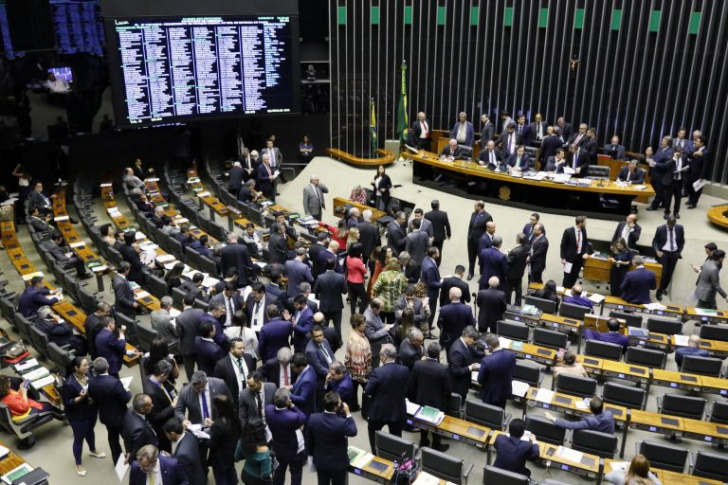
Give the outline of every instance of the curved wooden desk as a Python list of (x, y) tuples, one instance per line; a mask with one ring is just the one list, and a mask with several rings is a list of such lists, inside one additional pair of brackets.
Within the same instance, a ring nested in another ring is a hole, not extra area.
[(724, 229), (728, 229), (728, 217), (724, 216), (724, 212), (728, 211), (728, 205), (723, 205), (715, 206), (710, 208), (707, 212), (707, 216), (710, 221), (714, 224)]
[(377, 158), (370, 159), (362, 158), (356, 156), (335, 148), (328, 148), (327, 152), (330, 156), (354, 165), (374, 167), (381, 165), (388, 165), (393, 163), (396, 157), (395, 154), (388, 150), (384, 149), (379, 149), (378, 152), (381, 156)]

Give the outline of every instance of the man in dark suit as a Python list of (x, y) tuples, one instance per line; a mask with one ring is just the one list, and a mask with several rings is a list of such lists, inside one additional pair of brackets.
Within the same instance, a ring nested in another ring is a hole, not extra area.
[(534, 114), (534, 121), (528, 125), (524, 133), (524, 144), (527, 146), (539, 146), (541, 142), (546, 135), (546, 125), (543, 121), (542, 115), (539, 113)]
[(264, 323), (267, 323), (268, 319), (265, 309), (272, 304), (276, 304), (276, 300), (271, 300), (266, 293), (265, 285), (260, 282), (256, 282), (251, 285), (251, 291), (246, 300), (245, 305), (245, 316), (251, 327), (254, 331), (259, 332)]
[(660, 147), (648, 163), (651, 168), (651, 183), (656, 194), (651, 204), (646, 210), (650, 211), (654, 211), (664, 204), (664, 188), (662, 182), (666, 175), (670, 170), (670, 166), (673, 162), (672, 137), (666, 136), (661, 139)]
[(86, 339), (74, 333), (73, 327), (54, 312), (49, 306), (41, 307), (38, 311), (38, 318), (35, 323), (35, 328), (46, 335), (49, 343), (53, 343), (61, 347), (67, 346), (77, 355), (86, 355), (87, 351)]
[(407, 388), (405, 384), (409, 377), (409, 372), (406, 367), (396, 363), (396, 348), (390, 344), (384, 344), (380, 351), (380, 358), (381, 366), (374, 369), (369, 376), (364, 393), (370, 396), (368, 431), (371, 450), (375, 450), (375, 433), (387, 425), (390, 434), (401, 437), (406, 417), (406, 401)]
[(198, 369), (203, 371), (209, 375), (213, 375), (218, 360), (223, 357), (224, 353), (220, 347), (214, 340), (216, 329), (214, 325), (209, 321), (201, 321), (198, 326), (199, 335), (195, 339), (195, 352)]
[(126, 350), (126, 342), (124, 333), (127, 328), (122, 325), (118, 330), (118, 336), (115, 332), (116, 326), (114, 320), (109, 317), (103, 317), (100, 322), (102, 328), (99, 332), (96, 338), (95, 345), (98, 356), (106, 359), (109, 366), (109, 374), (114, 377), (118, 378)]
[[(289, 341), (293, 330), (293, 326), (291, 322), (280, 318), (280, 310), (276, 305), (270, 304), (266, 309), (266, 314), (270, 320), (262, 326), (259, 337), (258, 353), (261, 359), (265, 361), (275, 357), (280, 348), (289, 346)], [(286, 315), (289, 312), (285, 311)]]
[(516, 132), (516, 123), (512, 123), (507, 126), (506, 132), (501, 133), (497, 146), (499, 146), (504, 157), (506, 159), (516, 152), (516, 148), (524, 143), (522, 135)]
[(629, 214), (625, 221), (619, 222), (613, 235), (611, 242), (614, 245), (621, 237), (625, 240), (629, 249), (636, 249), (637, 243), (641, 235), (641, 226), (637, 222), (638, 219), (636, 214)]
[(526, 267), (530, 249), (525, 234), (519, 233), (516, 237), (516, 246), (507, 254), (507, 274), (506, 272), (507, 284), (506, 293), (508, 303), (512, 302), (512, 295), (515, 290), (515, 304), (520, 305), (522, 297), (522, 282)]
[(406, 220), (404, 212), (400, 211), (395, 214), (395, 220), (391, 221), (387, 226), (387, 244), (397, 252), (403, 251), (405, 246), (407, 233), (404, 227)]
[[(49, 306), (51, 307), (60, 301), (59, 298), (54, 297), (48, 298), (51, 293), (49, 289), (43, 286), (43, 276), (34, 276), (30, 281), (29, 285), (25, 288), (18, 302), (18, 310), (25, 318), (33, 318), (37, 315), (38, 309), (44, 306)], [(55, 290), (55, 293), (61, 290)]]
[(300, 485), (302, 481), (302, 472), (306, 459), (306, 452), (302, 450), (299, 454), (299, 446), (297, 434), (306, 424), (307, 416), (293, 404), (290, 398), (290, 393), (288, 389), (279, 389), (274, 393), (273, 403), (265, 406), (265, 418), (272, 437), (272, 447), (279, 465), (274, 472), (273, 483), (277, 485), (285, 483), (286, 470), (290, 467), (291, 485)]
[(310, 266), (303, 261), (307, 255), (307, 250), (303, 247), (296, 249), (296, 257), (293, 259), (285, 262), (285, 273), (288, 279), (287, 293), (286, 294), (288, 297), (292, 297), (298, 294), (298, 285), (303, 281), (313, 284), (314, 281)]
[(689, 167), (680, 149), (673, 150), (673, 157), (671, 161), (665, 165), (666, 172), (662, 180), (665, 203), (664, 219), (669, 217), (672, 208), (672, 213), (678, 220), (680, 217), (680, 211), (684, 180), (686, 177), (686, 172)]
[(450, 289), (456, 287), (460, 289), (462, 294), (461, 302), (466, 303), (470, 303), (471, 299), (471, 296), (468, 283), (464, 280), (465, 272), (465, 266), (457, 264), (455, 268), (453, 275), (443, 278), (440, 294), (440, 305), (441, 307), (449, 303), (449, 293)]
[(491, 246), (480, 251), (481, 273), (481, 277), (479, 281), (481, 289), (486, 287), (491, 277), (496, 276), (500, 282), (500, 289), (505, 290), (507, 286), (507, 281), (506, 277), (508, 269), (507, 264), (507, 256), (500, 251), (502, 244), (502, 236), (493, 236)]
[(440, 308), (438, 327), (441, 331), (439, 340), (441, 345), (447, 352), (452, 344), (460, 337), (464, 328), (471, 325), (475, 325), (475, 320), (470, 306), (461, 302), (462, 295), (460, 288), (451, 288), (449, 294), (450, 303)]
[(675, 216), (671, 216), (667, 219), (667, 223), (658, 227), (652, 242), (652, 247), (656, 254), (658, 261), (662, 266), (663, 270), (660, 285), (657, 291), (656, 297), (658, 301), (662, 301), (662, 297), (670, 283), (678, 260), (682, 258), (681, 254), (685, 244), (685, 237), (683, 225), (678, 225)]
[(637, 304), (646, 304), (651, 302), (650, 290), (656, 290), (656, 279), (655, 274), (644, 267), (644, 260), (642, 256), (633, 256), (632, 263), (636, 268), (625, 275), (621, 285), (621, 289), (622, 299), (630, 303)]
[(232, 281), (225, 281), (225, 289), (220, 293), (211, 298), (209, 302), (210, 306), (215, 305), (219, 305), (225, 312), (220, 322), (221, 327), (229, 327), (232, 323), (233, 316), (239, 311), (242, 311), (244, 304), (237, 287), (236, 283)]
[(509, 424), (509, 433), (500, 435), (496, 439), (494, 444), (497, 454), (494, 466), (501, 469), (530, 477), (531, 473), (529, 469), (525, 466), (526, 460), (539, 458), (539, 447), (536, 440), (536, 436), (531, 434), (528, 440), (521, 440), (525, 430), (525, 424), (523, 420), (519, 419), (513, 419)]
[(168, 360), (163, 359), (156, 363), (151, 374), (146, 377), (143, 381), (143, 392), (150, 397), (152, 402), (152, 409), (146, 418), (152, 426), (157, 436), (159, 449), (171, 453), (171, 443), (167, 438), (163, 431), (163, 425), (171, 418), (175, 416), (175, 406), (177, 402), (177, 392), (172, 384), (167, 379), (172, 375), (174, 368)]
[(453, 391), (462, 397), (463, 402), (466, 400), (472, 378), (472, 372), (479, 370), (479, 364), (478, 362), (482, 355), (476, 348), (476, 343), (479, 337), (477, 330), (472, 326), (468, 326), (463, 331), (461, 337), (452, 344), (447, 355), (448, 357), (448, 365)]
[(478, 329), (481, 333), (488, 332), (496, 333), (497, 328), (497, 322), (503, 318), (503, 315), (507, 308), (508, 304), (505, 293), (499, 289), (499, 281), (497, 277), (493, 276), (488, 280), (488, 288), (479, 291), (476, 302), (478, 307)]
[(292, 341), (295, 352), (304, 352), (309, 338), (309, 334), (314, 326), (313, 321), (313, 312), (308, 305), (307, 297), (303, 295), (296, 295), (292, 300), (292, 309), (291, 321), (294, 325), (293, 326)]
[(217, 412), (212, 402), (217, 395), (225, 394), (230, 401), (232, 401), (232, 397), (226, 384), (220, 379), (212, 377), (208, 377), (205, 372), (199, 370), (193, 374), (189, 384), (182, 389), (177, 400), (175, 407), (175, 415), (182, 420), (185, 427), (189, 427), (190, 424), (204, 424), (206, 419), (217, 420)]
[(195, 298), (194, 294), (189, 293), (185, 295), (183, 302), (183, 312), (176, 317), (176, 323), (175, 328), (180, 341), (180, 351), (183, 356), (185, 370), (188, 380), (190, 380), (195, 369), (196, 357), (195, 339), (198, 335), (198, 320), (204, 313), (203, 309), (193, 308)]
[[(336, 392), (347, 405), (351, 404), (354, 407), (356, 407), (357, 396), (355, 394), (354, 385), (354, 381), (348, 373), (346, 367), (340, 362), (336, 361), (331, 364), (326, 380), (325, 386), (326, 393), (331, 392)], [(321, 405), (323, 410), (324, 399), (322, 396)]]
[(627, 165), (622, 167), (617, 177), (617, 181), (627, 182), (635, 185), (639, 185), (644, 183), (645, 178), (645, 174), (644, 170), (638, 167), (638, 160), (631, 160)]
[(412, 231), (407, 236), (405, 244), (405, 249), (410, 255), (413, 262), (419, 266), (421, 266), (426, 255), (427, 251), (430, 246), (430, 239), (425, 231), (421, 229), (422, 220), (416, 219), (411, 221)]
[(265, 407), (273, 403), (275, 394), (277, 387), (273, 382), (263, 382), (264, 375), (259, 371), (253, 371), (248, 377), (245, 388), (240, 392), (239, 399), (238, 414), (243, 430), (248, 420), (255, 417), (264, 419), (265, 415)]
[(542, 139), (540, 150), (541, 170), (544, 170), (545, 162), (556, 154), (557, 150), (563, 146), (563, 142), (558, 132), (558, 128), (549, 126), (546, 130), (546, 136)]
[(564, 117), (557, 117), (556, 125), (559, 129), (561, 133), (561, 137), (562, 137), (564, 141), (570, 139), (573, 131), (572, 125), (566, 122)]
[(486, 230), (486, 224), (494, 219), (485, 211), (483, 201), (476, 201), (474, 207), (474, 211), (471, 215), (468, 227), (467, 241), (469, 265), (467, 280), (469, 281), (473, 278), (475, 266), (475, 262), (479, 251), (479, 242)]
[(474, 127), (467, 119), (467, 114), (461, 111), (458, 115), (458, 120), (453, 127), (450, 134), (451, 141), (455, 140), (456, 144), (466, 146), (472, 148), (474, 141)]
[(584, 336), (585, 340), (597, 340), (622, 346), (624, 351), (626, 351), (629, 345), (629, 337), (620, 333), (620, 323), (618, 319), (614, 318), (609, 318), (607, 324), (608, 332), (603, 333), (590, 329), (584, 329)]
[(36, 210), (43, 216), (52, 212), (52, 205), (50, 199), (43, 194), (43, 185), (40, 181), (36, 182), (33, 190), (28, 197), (29, 200), (28, 207), (31, 214)]
[[(189, 485), (188, 477), (181, 464), (176, 459), (159, 454), (157, 447), (152, 445), (146, 445), (140, 449), (131, 464), (130, 473), (129, 485), (147, 485), (150, 483), (154, 483), (158, 485)], [(161, 484), (158, 480), (156, 470), (158, 466), (162, 479)]]
[(274, 181), (275, 179), (274, 172), (270, 165), (270, 157), (267, 153), (261, 156), (263, 162), (259, 164), (256, 169), (256, 184), (260, 192), (262, 192), (264, 196), (274, 202), (275, 202), (275, 195)]
[(442, 283), (438, 267), (436, 262), (440, 257), (438, 248), (432, 246), (427, 251), (427, 255), (422, 263), (421, 274), (421, 282), (427, 287), (427, 296), (429, 300), (430, 315), (429, 322), (429, 328), (432, 328), (432, 323), (434, 319)]
[(58, 232), (53, 232), (50, 237), (50, 240), (41, 242), (41, 247), (49, 251), (54, 260), (60, 264), (63, 269), (68, 269), (75, 268), (78, 278), (83, 279), (90, 278), (92, 275), (86, 268), (83, 260), (75, 255), (74, 255), (72, 251), (67, 253), (60, 247), (63, 243), (63, 236)]
[[(425, 359), (415, 362), (411, 374), (408, 387), (408, 396), (410, 401), (423, 406), (428, 406), (438, 409), (446, 409), (452, 389), (448, 369), (445, 364), (438, 362), (442, 348), (437, 342), (431, 342), (427, 348), (427, 355)], [(443, 452), (449, 450), (449, 445), (442, 445), (440, 435), (432, 432), (432, 446), (435, 450)], [(419, 447), (430, 446), (427, 430), (421, 430)]]
[(124, 244), (120, 245), (119, 250), (125, 262), (129, 263), (129, 272), (126, 278), (130, 281), (134, 282), (141, 286), (144, 284), (145, 280), (144, 269), (144, 265), (139, 255), (140, 251), (136, 243), (135, 235), (135, 231), (129, 231), (124, 234)]
[(313, 291), (320, 303), (319, 308), (324, 315), (326, 326), (331, 319), (338, 335), (341, 336), (341, 325), (342, 311), (344, 306), (343, 297), (348, 291), (344, 275), (335, 272), (336, 259), (332, 258), (326, 262), (326, 272), (318, 277), (314, 285)]
[(236, 199), (241, 188), (244, 177), (245, 171), (242, 167), (241, 163), (236, 161), (230, 169), (229, 174), (227, 190), (233, 195)]
[(569, 146), (573, 144), (580, 148), (586, 140), (587, 136), (588, 125), (584, 123), (580, 123), (577, 132), (572, 134), (568, 137), (564, 135), (564, 138)]
[(543, 283), (542, 274), (546, 266), (546, 259), (549, 246), (549, 242), (545, 235), (545, 230), (542, 223), (537, 223), (533, 228), (533, 236), (530, 243), (530, 250), (528, 260), (530, 269), (529, 272), (529, 282)]
[(485, 341), (489, 354), (481, 361), (479, 369), (478, 380), (482, 387), (481, 392), (481, 397), (484, 403), (500, 407), (504, 409), (508, 398), (512, 395), (512, 378), (516, 365), (516, 361), (515, 354), (500, 347), (500, 343), (497, 335), (490, 333), (485, 336)]
[(495, 132), (495, 128), (493, 124), (490, 120), (488, 114), (481, 114), (481, 135), (480, 139), (481, 149), (486, 145), (488, 141), (491, 141), (493, 137)]
[(324, 399), (324, 412), (311, 415), (306, 431), (306, 446), (308, 454), (312, 459), (317, 471), (319, 485), (345, 485), (349, 461), (347, 453), (348, 449), (348, 437), (353, 437), (357, 435), (357, 428), (354, 420), (351, 415), (348, 405), (341, 400), (336, 392), (328, 392)]
[(146, 445), (158, 445), (156, 433), (147, 418), (152, 408), (152, 402), (149, 396), (144, 394), (138, 394), (134, 396), (132, 403), (132, 409), (129, 409), (124, 416), (123, 421), (122, 437), (124, 444), (125, 454), (127, 462), (131, 462), (135, 460), (139, 449)]
[(291, 389), (291, 399), (308, 417), (315, 412), (316, 406), (316, 389), (317, 381), (315, 369), (310, 366), (305, 355), (301, 354), (294, 354), (291, 361), (291, 368), (298, 376), (295, 383)]
[(531, 167), (531, 161), (529, 155), (525, 152), (525, 148), (523, 145), (519, 145), (516, 149), (516, 152), (510, 155), (507, 160), (508, 168), (509, 172), (517, 171), (524, 172), (528, 171)]
[(128, 277), (130, 270), (130, 265), (125, 261), (121, 261), (117, 267), (117, 273), (112, 279), (112, 285), (115, 297), (114, 311), (119, 312), (134, 320), (136, 314), (136, 310), (139, 305), (136, 301), (133, 291), (129, 283)]
[(589, 250), (589, 242), (586, 230), (586, 224), (587, 220), (586, 216), (577, 216), (575, 219), (575, 226), (565, 229), (562, 238), (560, 246), (560, 254), (564, 275), (562, 286), (566, 288), (570, 288), (576, 283), (584, 259), (588, 258)]
[(542, 158), (542, 160), (545, 160), (545, 164), (542, 168), (543, 171), (556, 173), (560, 174), (564, 173), (564, 167), (567, 162), (565, 158), (565, 154), (563, 148), (556, 148), (554, 155), (547, 158)]
[(89, 381), (88, 388), (89, 397), (98, 404), (99, 420), (107, 427), (108, 440), (112, 456), (113, 462), (117, 462), (122, 453), (122, 449), (119, 441), (123, 431), (124, 417), (128, 411), (127, 404), (132, 398), (131, 392), (125, 389), (120, 380), (108, 375), (108, 362), (103, 358), (96, 358), (93, 363), (94, 377)]
[(97, 355), (95, 344), (96, 337), (101, 329), (103, 328), (100, 324), (101, 318), (111, 316), (111, 307), (107, 302), (100, 301), (97, 305), (96, 310), (88, 315), (84, 323), (84, 334), (88, 344), (91, 357), (95, 359)]
[(238, 278), (237, 283), (240, 288), (248, 284), (248, 275), (254, 271), (255, 266), (250, 256), (247, 246), (239, 243), (237, 234), (229, 233), (227, 240), (227, 245), (220, 251), (221, 261), (221, 268), (224, 275), (228, 272), (229, 268), (234, 267), (238, 269)]
[(417, 115), (417, 120), (413, 122), (409, 132), (410, 139), (409, 142), (411, 146), (429, 151), (431, 140), (431, 134), (432, 126), (430, 122), (426, 117), (425, 112), (419, 112)]
[(711, 163), (710, 154), (706, 147), (707, 140), (705, 136), (701, 134), (694, 137), (694, 150), (690, 153), (689, 162), (689, 171), (685, 179), (685, 187), (688, 199), (687, 204), (688, 209), (694, 209), (696, 206), (702, 193), (702, 188), (695, 190), (694, 184), (699, 181), (704, 181), (709, 178), (710, 174)]
[(581, 147), (575, 144), (570, 144), (569, 146), (570, 160), (567, 165), (574, 171), (574, 177), (582, 177), (586, 176), (591, 160), (590, 155)]
[[(312, 262), (312, 273), (315, 279), (326, 270), (324, 262), (320, 261), (319, 255), (324, 251), (325, 251), (330, 241), (330, 235), (326, 232), (322, 232), (317, 235), (316, 241), (309, 248), (308, 252), (310, 261)], [(360, 242), (361, 240), (361, 228), (360, 230)]]
[(369, 258), (375, 248), (381, 246), (381, 234), (379, 228), (371, 222), (372, 212), (370, 209), (365, 209), (362, 214), (363, 220), (359, 223), (357, 227), (359, 230), (359, 241), (363, 247), (363, 259), (365, 263), (369, 260)]
[[(597, 159), (598, 148), (596, 138), (596, 131), (594, 127), (589, 127), (586, 133), (586, 137), (581, 146), (581, 148), (589, 157), (589, 164), (596, 163)], [(583, 176), (586, 176), (586, 172), (582, 172)]]
[(286, 347), (280, 349), (274, 359), (270, 359), (263, 364), (258, 370), (263, 374), (266, 381), (274, 383), (278, 388), (291, 386), (295, 381), (297, 376), (292, 370), (290, 365), (292, 353), (290, 348)]
[[(450, 239), (452, 232), (447, 212), (440, 210), (440, 205), (439, 200), (433, 200), (431, 203), (432, 210), (424, 214), (424, 219), (432, 223), (433, 239), (433, 245), (438, 248), (440, 254), (440, 258), (442, 258), (442, 252), (444, 241)], [(438, 268), (442, 259), (438, 259), (437, 262)]]
[(611, 143), (605, 144), (602, 148), (603, 151), (611, 156), (615, 160), (624, 160), (626, 157), (626, 152), (625, 147), (619, 144), (619, 137), (615, 135), (611, 139)]
[(440, 158), (445, 161), (462, 160), (468, 158), (468, 153), (463, 149), (454, 138), (449, 141), (448, 145), (444, 147), (440, 153)]
[(484, 145), (478, 156), (478, 163), (483, 166), (486, 166), (492, 170), (502, 169), (503, 157), (502, 152), (495, 147), (495, 142), (492, 140), (488, 140)]
[(173, 443), (175, 443), (173, 456), (182, 466), (189, 479), (189, 485), (206, 485), (207, 481), (207, 467), (206, 456), (201, 456), (201, 450), (198, 444), (197, 437), (188, 431), (186, 432), (181, 419), (173, 417), (164, 424), (163, 429), (168, 439)]
[(415, 362), (421, 360), (424, 354), (424, 350), (423, 346), (424, 340), (424, 336), (421, 330), (415, 327), (410, 327), (405, 338), (400, 345), (397, 358), (399, 363), (407, 367), (411, 371)]
[(325, 386), (330, 367), (335, 360), (335, 355), (329, 344), (324, 337), (323, 328), (316, 324), (311, 330), (311, 338), (305, 346), (305, 355), (309, 366), (313, 367), (316, 377), (316, 401), (319, 405), (319, 407), (323, 407), (323, 396), (325, 393)]
[(277, 263), (283, 265), (288, 258), (288, 245), (285, 225), (276, 223), (271, 229), (268, 247), (269, 249), (269, 257), (270, 263)]

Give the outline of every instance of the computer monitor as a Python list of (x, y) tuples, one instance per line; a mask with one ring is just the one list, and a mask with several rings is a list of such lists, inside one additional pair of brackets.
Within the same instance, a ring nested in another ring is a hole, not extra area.
[(62, 79), (70, 84), (74, 82), (72, 70), (70, 66), (60, 66), (58, 67), (52, 67), (47, 70), (48, 74), (53, 74), (58, 79)]

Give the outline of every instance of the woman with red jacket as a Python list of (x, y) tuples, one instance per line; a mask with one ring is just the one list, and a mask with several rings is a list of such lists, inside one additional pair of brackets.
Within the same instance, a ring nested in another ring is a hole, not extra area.
[(362, 256), (363, 252), (363, 245), (360, 243), (354, 243), (351, 247), (346, 259), (347, 279), (347, 284), (349, 291), (349, 298), (352, 314), (356, 313), (357, 299), (359, 302), (359, 313), (363, 314), (368, 302), (367, 292), (364, 283), (367, 272)]

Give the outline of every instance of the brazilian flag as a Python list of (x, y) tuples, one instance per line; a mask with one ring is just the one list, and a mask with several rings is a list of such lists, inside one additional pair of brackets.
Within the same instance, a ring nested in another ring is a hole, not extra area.
[(406, 86), (406, 73), (407, 67), (406, 62), (403, 61), (401, 68), (401, 91), (399, 101), (397, 119), (397, 133), (398, 133), (401, 146), (405, 144), (407, 140), (407, 135), (409, 124), (407, 111), (408, 113)]

